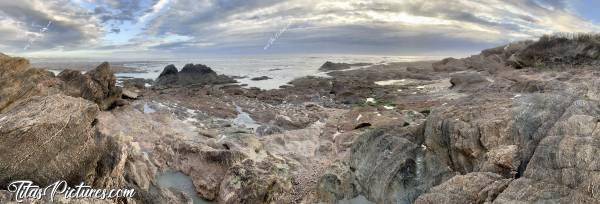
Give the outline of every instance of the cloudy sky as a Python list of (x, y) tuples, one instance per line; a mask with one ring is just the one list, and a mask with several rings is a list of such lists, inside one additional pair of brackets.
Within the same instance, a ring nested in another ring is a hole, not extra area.
[(418, 55), (450, 55), (459, 56), (473, 53), (483, 48), (493, 47), (512, 41), (535, 38), (541, 35), (558, 32), (600, 32), (600, 14), (594, 10), (600, 7), (600, 1), (594, 0), (358, 0), (18, 0), (0, 0), (0, 52), (31, 57), (109, 57), (120, 58), (191, 57), (209, 55), (326, 54)]

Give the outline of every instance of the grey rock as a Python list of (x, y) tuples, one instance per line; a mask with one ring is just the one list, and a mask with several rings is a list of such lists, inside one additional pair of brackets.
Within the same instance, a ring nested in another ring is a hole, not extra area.
[(4, 55), (0, 58), (0, 113), (3, 113), (16, 106), (22, 101), (30, 97), (54, 94), (60, 92), (61, 81), (54, 78), (52, 73), (44, 70), (30, 68), (29, 61), (23, 58), (11, 57)]
[(367, 66), (372, 64), (370, 63), (355, 63), (351, 64), (347, 63), (336, 63), (328, 61), (327, 61), (318, 69), (321, 71), (335, 71), (349, 69), (356, 66)]
[(452, 75), (450, 82), (452, 84), (451, 89), (454, 89), (460, 91), (473, 91), (480, 90), (484, 88), (490, 84), (490, 81), (489, 81), (479, 73), (466, 72), (468, 73), (460, 73)]
[(123, 98), (128, 99), (137, 99), (139, 95), (139, 94), (133, 91), (127, 89), (123, 89), (122, 94)]
[(378, 130), (369, 131), (357, 139), (352, 146), (352, 155), (350, 161), (350, 168), (354, 170), (355, 178), (358, 185), (362, 187), (358, 192), (369, 200), (378, 203), (413, 203), (418, 196), (426, 191), (430, 188), (437, 185), (455, 175), (444, 163), (431, 152), (425, 149), (420, 146), (421, 139), (410, 133), (405, 127), (404, 129)]
[(418, 197), (414, 204), (430, 204), (443, 203), (452, 204), (475, 203), (492, 203), (496, 198), (510, 183), (513, 179), (506, 179), (497, 174), (485, 172), (474, 172), (464, 175), (458, 175), (443, 183), (430, 189), (430, 191)]
[(168, 65), (159, 76), (156, 81), (154, 85), (155, 88), (162, 89), (172, 87), (178, 87), (194, 85), (202, 85), (219, 84), (236, 83), (237, 81), (232, 78), (228, 76), (223, 75), (219, 75), (210, 68), (205, 65), (199, 64), (187, 64), (180, 70), (182, 71), (177, 72), (177, 68), (173, 65)]
[(20, 105), (5, 113), (0, 115), (0, 183), (3, 187), (12, 180), (31, 180), (42, 186), (49, 184), (62, 179), (72, 183), (79, 183), (83, 180), (92, 183), (89, 176), (94, 174), (97, 161), (102, 154), (101, 141), (97, 136), (94, 128), (96, 115), (99, 111), (97, 106), (93, 103), (83, 99), (57, 94), (44, 97), (36, 96), (23, 101)]
[(90, 71), (84, 74), (78, 71), (69, 70), (65, 70), (57, 76), (66, 83), (64, 89), (67, 95), (75, 97), (80, 97), (95, 102), (99, 106), (101, 110), (107, 110), (112, 108), (116, 105), (115, 102), (121, 98), (122, 93), (122, 89), (116, 86), (116, 78), (110, 66), (106, 61), (93, 70)]
[(251, 80), (255, 81), (259, 81), (271, 79), (273, 78), (266, 76), (260, 76), (262, 77), (257, 77), (251, 78)]

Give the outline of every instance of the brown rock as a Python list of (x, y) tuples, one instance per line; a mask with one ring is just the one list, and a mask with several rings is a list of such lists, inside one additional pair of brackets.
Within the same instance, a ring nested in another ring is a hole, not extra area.
[(6, 112), (11, 108), (17, 105), (21, 101), (33, 96), (47, 95), (59, 92), (60, 80), (56, 80), (51, 72), (43, 70), (29, 68), (29, 61), (23, 58), (11, 57), (4, 55), (0, 59), (0, 113)]
[(66, 180), (70, 183), (78, 183), (84, 181), (91, 183), (88, 176), (93, 173), (97, 161), (102, 154), (99, 145), (100, 141), (96, 135), (94, 124), (98, 109), (96, 105), (88, 101), (58, 94), (45, 97), (32, 97), (24, 101), (18, 106), (5, 113), (0, 115), (0, 183), (3, 187), (12, 180), (31, 180), (42, 186), (61, 179)]
[(82, 74), (78, 71), (66, 70), (60, 73), (58, 77), (65, 82), (65, 92), (69, 95), (75, 97), (80, 97), (95, 102), (99, 106), (101, 110), (106, 110), (114, 107), (117, 100), (121, 98), (122, 92), (121, 88), (116, 86), (116, 79), (108, 63), (104, 62), (95, 69), (84, 74)]

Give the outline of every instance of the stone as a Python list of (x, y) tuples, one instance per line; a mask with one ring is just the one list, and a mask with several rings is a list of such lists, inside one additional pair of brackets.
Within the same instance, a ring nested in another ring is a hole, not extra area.
[(452, 84), (451, 89), (454, 89), (460, 91), (467, 91), (465, 90), (474, 91), (483, 89), (490, 84), (490, 81), (489, 81), (479, 73), (458, 73), (451, 76), (450, 83)]
[(271, 79), (273, 78), (266, 76), (262, 76), (260, 77), (255, 77), (250, 79), (253, 81), (259, 81)]
[(223, 75), (219, 75), (215, 72), (209, 67), (205, 65), (199, 64), (187, 64), (180, 70), (182, 71), (177, 72), (177, 68), (173, 65), (168, 65), (159, 76), (156, 81), (154, 85), (155, 88), (162, 89), (172, 87), (178, 87), (194, 85), (209, 85), (220, 84), (237, 83), (237, 81), (232, 78), (228, 76)]
[(42, 97), (38, 96), (30, 97), (18, 106), (0, 115), (0, 185), (4, 186), (12, 180), (32, 180), (38, 185), (43, 186), (62, 179), (72, 183), (79, 183), (83, 181), (91, 182), (89, 176), (95, 172), (96, 164), (102, 154), (102, 144), (95, 130), (95, 118), (99, 111), (97, 106), (93, 103), (80, 98), (75, 98), (59, 94)]
[(328, 61), (327, 61), (318, 69), (321, 71), (334, 71), (350, 69), (350, 68), (358, 66), (364, 66), (373, 65), (370, 63), (355, 63), (351, 64), (347, 63), (336, 63)]
[(137, 99), (139, 95), (135, 92), (128, 89), (123, 89), (122, 94), (123, 98), (128, 99)]
[(492, 203), (496, 198), (508, 185), (513, 179), (505, 179), (501, 176), (497, 174), (484, 172), (475, 172), (464, 175), (458, 175), (441, 184), (430, 189), (430, 191), (418, 197), (414, 204), (428, 204), (445, 203), (452, 204), (475, 203)]
[(70, 70), (65, 70), (57, 76), (66, 83), (64, 89), (67, 95), (75, 97), (80, 97), (95, 102), (99, 106), (101, 110), (107, 110), (116, 106), (115, 102), (121, 98), (122, 94), (122, 89), (116, 86), (116, 78), (108, 63), (104, 62), (93, 70), (81, 75), (81, 72)]
[(29, 62), (27, 59), (15, 57), (10, 57), (6, 55), (2, 55), (0, 58), (0, 113), (3, 113), (18, 105), (22, 101), (33, 96), (39, 96), (59, 93), (62, 82), (54, 78), (52, 73), (44, 70), (30, 68)]

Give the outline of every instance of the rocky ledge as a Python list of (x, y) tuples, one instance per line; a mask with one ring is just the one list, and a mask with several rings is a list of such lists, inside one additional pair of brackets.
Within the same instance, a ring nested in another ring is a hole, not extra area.
[[(217, 73), (203, 66), (179, 71), (173, 66), (166, 67), (154, 88), (139, 87), (141, 95), (135, 99), (129, 97), (123, 105), (104, 110), (95, 98), (71, 93), (88, 89), (72, 89), (75, 83), (47, 72), (28, 68), (26, 59), (3, 56), (0, 60), (0, 148), (0, 182), (16, 179), (30, 179), (43, 183), (59, 178), (89, 183), (99, 187), (133, 187), (138, 193), (133, 199), (109, 201), (119, 203), (188, 203), (195, 201), (226, 203), (334, 203), (355, 202), (380, 203), (599, 203), (599, 181), (597, 152), (600, 103), (599, 71), (593, 67), (595, 59), (590, 51), (568, 57), (569, 53), (554, 53), (562, 59), (547, 66), (543, 56), (534, 56), (538, 63), (515, 63), (524, 53), (549, 55), (553, 53), (526, 51), (539, 47), (539, 42), (522, 42), (488, 50), (464, 59), (447, 59), (436, 62), (403, 62), (330, 72), (328, 78), (306, 77), (291, 81), (289, 85), (276, 90), (263, 90), (224, 83), (230, 80), (216, 80)], [(172, 172), (180, 172), (194, 187), (191, 193), (163, 183), (174, 176)], [(114, 89), (110, 77), (90, 77), (101, 80), (98, 84), (109, 84), (108, 90)], [(208, 78), (192, 82), (181, 72)], [(550, 43), (546, 49), (559, 50), (552, 47), (566, 45)], [(567, 39), (567, 45), (586, 39)], [(28, 155), (15, 154), (17, 148)], [(579, 65), (575, 66), (567, 60), (576, 60)], [(19, 169), (40, 169), (35, 171), (19, 171)]]

